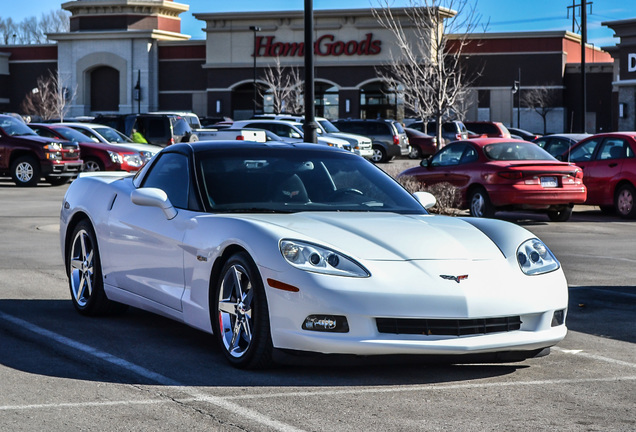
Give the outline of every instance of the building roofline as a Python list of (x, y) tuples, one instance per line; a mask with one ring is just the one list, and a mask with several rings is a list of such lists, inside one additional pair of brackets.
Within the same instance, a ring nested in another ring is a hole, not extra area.
[[(305, 15), (302, 10), (286, 10), (282, 11), (243, 12), (198, 13), (193, 13), (193, 16), (197, 19), (205, 21), (212, 20), (252, 20), (256, 21), (286, 18), (301, 18)], [(315, 9), (313, 12), (315, 18), (324, 18), (350, 16), (368, 18), (373, 16), (369, 12), (373, 9), (365, 8), (367, 9), (358, 8), (356, 9)], [(447, 8), (439, 7), (440, 13), (441, 11), (445, 18), (453, 18), (458, 12)], [(410, 8), (391, 8), (394, 14), (399, 15), (405, 15)]]

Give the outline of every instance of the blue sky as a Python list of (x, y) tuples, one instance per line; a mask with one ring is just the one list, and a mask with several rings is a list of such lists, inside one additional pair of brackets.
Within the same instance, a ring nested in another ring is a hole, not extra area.
[[(571, 12), (569, 20), (567, 6), (572, 6), (573, 0), (478, 0), (477, 5), (484, 22), (489, 21), (488, 32), (559, 30), (572, 30)], [(193, 18), (192, 13), (292, 10), (303, 10), (305, 0), (239, 0), (233, 1), (205, 0), (177, 0), (177, 2), (190, 5), (190, 11), (182, 15), (182, 32), (190, 35), (195, 39), (204, 39), (203, 23)], [(588, 16), (588, 41), (600, 47), (615, 45), (617, 41), (612, 30), (601, 25), (601, 22), (632, 18), (636, 18), (636, 2), (632, 0), (592, 0), (592, 14)], [(63, 1), (53, 0), (29, 0), (27, 8), (23, 2), (4, 0), (0, 13), (3, 18), (9, 17), (17, 21), (59, 8)], [(367, 8), (378, 3), (374, 0), (313, 0), (314, 9)], [(394, 0), (394, 6), (404, 6), (409, 2), (402, 0)], [(578, 5), (581, 0), (575, 0)]]

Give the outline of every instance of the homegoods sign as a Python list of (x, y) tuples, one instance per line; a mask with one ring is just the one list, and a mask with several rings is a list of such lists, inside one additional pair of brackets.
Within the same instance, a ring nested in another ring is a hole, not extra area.
[[(360, 40), (352, 40), (346, 41), (336, 40), (335, 36), (331, 34), (326, 34), (319, 37), (314, 43), (314, 55), (323, 57), (332, 56), (336, 57), (341, 56), (371, 56), (380, 54), (381, 50), (381, 41), (374, 39), (372, 33), (367, 33), (364, 39)], [(304, 57), (304, 43), (300, 42), (279, 42), (275, 40), (275, 36), (258, 36), (255, 41), (253, 57)]]

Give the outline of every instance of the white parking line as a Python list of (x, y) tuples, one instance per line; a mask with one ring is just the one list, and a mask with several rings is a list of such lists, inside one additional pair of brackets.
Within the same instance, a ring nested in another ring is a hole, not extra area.
[[(263, 415), (256, 411), (237, 404), (231, 401), (251, 399), (264, 399), (286, 397), (308, 397), (329, 395), (398, 393), (403, 392), (428, 391), (525, 386), (539, 386), (561, 384), (578, 384), (596, 382), (636, 381), (636, 376), (630, 376), (599, 378), (563, 379), (508, 382), (448, 384), (431, 384), (411, 386), (397, 386), (361, 389), (315, 390), (303, 392), (290, 392), (220, 397), (207, 394), (195, 390), (162, 375), (120, 358), (40, 327), (31, 323), (0, 311), (0, 318), (59, 343), (103, 360), (165, 386), (174, 387), (192, 397), (188, 399), (158, 399), (123, 401), (114, 401), (44, 404), (16, 405), (0, 406), (0, 411), (56, 408), (65, 407), (97, 407), (130, 404), (158, 404), (174, 402), (182, 403), (196, 401), (205, 402), (226, 410), (236, 415), (283, 432), (302, 432), (302, 430)], [(576, 350), (568, 350), (552, 347), (558, 352), (568, 355), (576, 355), (599, 361), (635, 368), (636, 364)]]
[[(21, 319), (0, 311), (0, 318), (63, 345), (70, 347), (105, 361), (163, 385), (175, 387), (196, 399), (224, 409), (236, 415), (283, 432), (302, 432), (302, 430), (270, 418), (248, 408), (240, 406), (229, 401), (224, 398), (212, 396), (190, 389), (186, 386), (176, 381), (113, 355), (76, 341)], [(87, 404), (84, 406), (96, 406), (114, 404), (119, 402), (96, 402)], [(17, 408), (8, 408), (0, 407), (0, 410), (13, 409)], [(150, 400), (149, 403), (159, 403), (154, 400)], [(57, 404), (57, 406), (65, 406), (65, 404)]]

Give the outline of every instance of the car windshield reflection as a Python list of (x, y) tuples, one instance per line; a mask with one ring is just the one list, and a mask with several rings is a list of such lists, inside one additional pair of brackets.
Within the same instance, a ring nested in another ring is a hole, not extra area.
[(367, 161), (354, 155), (337, 152), (313, 151), (299, 151), (290, 157), (290, 153), (270, 149), (260, 152), (255, 152), (246, 157), (244, 153), (220, 153), (213, 151), (197, 153), (197, 167), (201, 181), (203, 197), (210, 212), (277, 212), (332, 211), (394, 212), (402, 214), (427, 214), (421, 205), (406, 191), (390, 177)]

